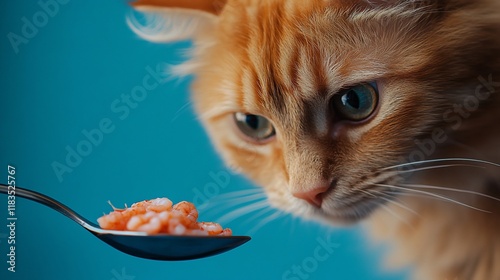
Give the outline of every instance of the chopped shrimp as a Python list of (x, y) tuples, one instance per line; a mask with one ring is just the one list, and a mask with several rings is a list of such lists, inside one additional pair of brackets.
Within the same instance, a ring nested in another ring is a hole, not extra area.
[(187, 230), (185, 235), (202, 236), (207, 236), (209, 235), (208, 232), (200, 229), (194, 229), (190, 230)]
[(218, 234), (221, 236), (232, 236), (232, 230), (229, 228), (225, 228), (227, 229), (224, 229), (222, 233)]
[(107, 229), (120, 230), (125, 230), (126, 228), (126, 220), (122, 214), (121, 212), (113, 212), (105, 216), (101, 217), (97, 220), (101, 228)]
[(137, 231), (145, 232), (149, 234), (156, 234), (160, 233), (161, 227), (162, 226), (161, 223), (160, 219), (157, 217), (152, 217), (149, 221), (148, 223), (142, 225), (137, 228)]
[(150, 200), (150, 204), (147, 208), (151, 211), (158, 212), (167, 211), (171, 209), (172, 205), (172, 201), (166, 198), (158, 198), (156, 199)]
[(126, 230), (127, 221), (134, 216), (142, 214), (147, 210), (138, 208), (136, 209), (128, 208), (125, 210), (116, 210), (108, 215), (98, 218), (98, 222), (102, 229), (103, 228), (117, 230)]
[(152, 218), (155, 218), (156, 214), (155, 212), (149, 211), (145, 214), (141, 214), (137, 215), (131, 217), (126, 226), (127, 230), (133, 230), (131, 231), (137, 230), (144, 224), (150, 222)]
[(172, 208), (174, 211), (178, 211), (188, 218), (188, 219), (194, 223), (196, 223), (196, 222), (198, 218), (198, 212), (194, 205), (194, 204), (184, 201), (182, 201), (173, 206)]
[(98, 222), (101, 228), (113, 230), (125, 230), (145, 232), (149, 234), (195, 235), (196, 236), (231, 236), (232, 232), (230, 228), (223, 229), (218, 223), (204, 222), (197, 222), (198, 216), (198, 212), (196, 208), (192, 203), (184, 201), (178, 203), (174, 205), (168, 198), (156, 198), (158, 199), (147, 200), (135, 203), (130, 207), (123, 209), (118, 209), (112, 206), (114, 211), (99, 218)]
[(219, 224), (211, 222), (200, 222), (199, 225), (201, 230), (207, 231), (209, 235), (217, 235), (223, 232), (223, 229)]
[(178, 224), (173, 227), (173, 228), (170, 232), (171, 234), (176, 235), (184, 235), (186, 232), (186, 228), (185, 226), (181, 224)]

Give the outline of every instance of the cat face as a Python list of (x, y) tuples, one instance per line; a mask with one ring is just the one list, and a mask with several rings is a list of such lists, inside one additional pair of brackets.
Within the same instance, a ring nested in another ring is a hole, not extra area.
[(462, 68), (463, 60), (458, 60), (447, 53), (460, 54), (471, 51), (468, 27), (456, 28), (454, 14), (448, 14), (444, 20), (441, 10), (455, 6), (444, 2), (406, 1), (249, 1), (214, 2), (212, 6), (181, 7), (195, 10), (203, 31), (194, 34), (195, 50), (192, 65), (197, 78), (193, 86), (193, 96), (195, 107), (215, 146), (228, 164), (236, 168), (265, 189), (271, 204), (286, 211), (323, 221), (347, 223), (363, 218), (391, 197), (379, 194), (388, 190), (379, 184), (389, 184), (400, 179), (392, 165), (425, 158), (409, 158), (416, 139), (428, 138), (433, 128), (443, 123), (442, 112), (459, 97), (455, 90), (467, 88), (471, 74)]

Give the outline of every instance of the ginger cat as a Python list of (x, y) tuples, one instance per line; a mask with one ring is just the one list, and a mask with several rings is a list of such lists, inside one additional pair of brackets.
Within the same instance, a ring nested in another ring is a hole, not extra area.
[(263, 187), (273, 206), (301, 216), (328, 223), (345, 224), (365, 220), (376, 240), (394, 242), (391, 265), (415, 265), (415, 279), (485, 280), (500, 279), (500, 168), (500, 119), (500, 1), (495, 0), (230, 0), (140, 0), (132, 4), (136, 9), (152, 16), (147, 25), (129, 17), (129, 25), (144, 39), (161, 42), (189, 39), (194, 40), (191, 60), (175, 69), (177, 74), (194, 74), (193, 95), (194, 105), (216, 148), (228, 164), (236, 166), (247, 176)]

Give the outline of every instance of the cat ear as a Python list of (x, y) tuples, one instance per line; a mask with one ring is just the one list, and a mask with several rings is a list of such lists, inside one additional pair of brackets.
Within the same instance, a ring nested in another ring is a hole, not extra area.
[(147, 7), (154, 7), (161, 8), (159, 7), (167, 8), (171, 8), (202, 11), (208, 13), (215, 15), (218, 15), (226, 4), (226, 0), (138, 0), (130, 4), (136, 8)]
[(194, 39), (209, 38), (220, 13), (226, 4), (226, 0), (138, 0), (131, 3), (135, 10), (142, 12), (143, 14), (133, 13), (127, 17), (127, 22), (129, 26), (137, 35), (146, 40), (156, 42), (167, 42)]

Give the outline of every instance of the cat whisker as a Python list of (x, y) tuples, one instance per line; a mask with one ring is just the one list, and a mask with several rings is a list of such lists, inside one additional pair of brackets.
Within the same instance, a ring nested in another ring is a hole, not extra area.
[(263, 198), (267, 197), (266, 196), (266, 194), (262, 193), (256, 193), (258, 194), (254, 194), (237, 197), (233, 197), (219, 198), (215, 198), (211, 201), (208, 203), (213, 206), (223, 204), (228, 205), (241, 204), (241, 202), (246, 202)]
[(480, 168), (484, 169), (486, 167), (481, 166), (466, 164), (450, 164), (448, 165), (443, 165), (429, 166), (425, 167), (417, 168), (401, 171), (397, 172), (400, 174), (405, 173), (409, 173), (421, 171), (436, 169), (452, 167), (469, 167)]
[(269, 202), (266, 200), (261, 200), (244, 206), (226, 214), (219, 218), (218, 220), (221, 224), (225, 224), (230, 222), (240, 217), (269, 206)]
[(425, 199), (432, 199), (441, 201), (445, 201), (444, 199), (436, 197), (426, 195), (422, 194), (411, 193), (407, 192), (395, 191), (391, 191), (393, 192), (385, 192), (391, 195), (395, 195), (411, 197), (415, 197)]
[[(355, 214), (353, 215), (359, 219), (364, 218), (372, 212), (372, 207), (368, 207), (362, 204), (360, 205), (362, 206), (354, 207), (349, 207), (351, 208), (347, 210), (347, 213)], [(381, 206), (384, 204), (377, 200), (376, 200), (374, 201), (377, 206)]]
[(441, 159), (434, 159), (418, 161), (405, 163), (391, 166), (381, 169), (383, 171), (407, 166), (425, 164), (431, 163), (448, 162), (459, 161), (471, 163), (478, 163), (496, 167), (500, 167), (500, 164), (484, 160), (468, 158), (443, 158)]
[(253, 196), (248, 196), (244, 197), (236, 198), (222, 200), (218, 200), (209, 204), (208, 203), (208, 208), (210, 212), (212, 209), (216, 210), (222, 210), (228, 208), (234, 207), (240, 205), (253, 202), (254, 201), (265, 199), (267, 197), (264, 195), (251, 195)]
[(266, 197), (265, 193), (258, 189), (249, 189), (247, 190), (243, 190), (226, 193), (216, 196), (207, 201), (207, 203), (202, 207), (209, 209), (208, 211), (217, 210), (221, 211), (225, 208), (231, 207), (237, 205), (242, 204)]
[(259, 211), (254, 215), (242, 222), (242, 224), (249, 224), (253, 222), (253, 221), (269, 212), (273, 211), (274, 209), (269, 205)]
[(416, 211), (408, 207), (400, 202), (398, 202), (396, 198), (389, 194), (385, 193), (381, 191), (375, 190), (370, 190), (366, 191), (362, 191), (366, 193), (370, 193), (374, 192), (379, 194), (379, 196), (374, 196), (376, 197), (388, 202), (388, 203), (392, 203), (399, 207), (408, 211), (409, 212), (418, 216), (420, 216)]
[(377, 196), (371, 192), (375, 191), (373, 190), (367, 190), (359, 189), (359, 191), (364, 193), (368, 195), (369, 196), (374, 197), (372, 198), (377, 198)]
[(262, 188), (258, 187), (254, 187), (246, 189), (245, 189), (229, 192), (222, 194), (218, 195), (221, 197), (222, 197), (239, 194), (243, 194), (260, 193), (264, 193), (264, 191)]
[[(395, 204), (404, 209), (416, 215), (417, 216), (421, 217), (421, 215), (417, 212), (409, 207), (403, 204), (400, 200), (396, 198), (392, 198), (391, 201), (391, 203)], [(387, 193), (386, 195), (388, 195)]]
[(192, 101), (189, 101), (176, 111), (173, 118), (172, 117), (171, 123), (173, 123), (182, 113), (182, 112), (192, 104)]
[(482, 212), (488, 213), (492, 213), (491, 212), (466, 204), (450, 198), (440, 195), (437, 194), (424, 191), (398, 186), (383, 184), (374, 184), (374, 185), (382, 187), (390, 188), (413, 192), (427, 195), (440, 198), (449, 202), (466, 207), (472, 209)]
[(415, 188), (428, 189), (432, 189), (448, 191), (456, 192), (461, 193), (465, 193), (472, 194), (492, 199), (493, 200), (500, 202), (500, 198), (495, 197), (478, 192), (473, 191), (469, 190), (456, 189), (443, 187), (427, 185), (417, 184), (401, 184), (401, 186), (406, 187)]
[(278, 210), (274, 209), (272, 209), (276, 211), (276, 212), (262, 220), (254, 227), (249, 231), (248, 230), (247, 235), (253, 235), (264, 226), (269, 223), (283, 215), (283, 213)]
[(240, 191), (237, 191), (223, 194), (216, 196), (208, 201), (204, 208), (213, 208), (218, 205), (223, 204), (222, 207), (235, 205), (240, 204), (251, 201), (256, 199), (263, 198), (266, 196), (262, 191), (258, 190), (244, 190)]
[(254, 195), (243, 197), (228, 199), (218, 201), (208, 204), (207, 208), (209, 209), (204, 212), (207, 213), (214, 214), (218, 213), (225, 212), (229, 209), (236, 206), (241, 205), (252, 202), (260, 201), (266, 198), (267, 197), (263, 194), (258, 194)]

